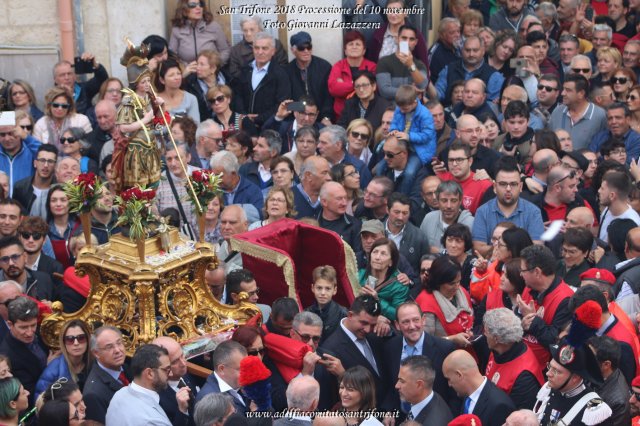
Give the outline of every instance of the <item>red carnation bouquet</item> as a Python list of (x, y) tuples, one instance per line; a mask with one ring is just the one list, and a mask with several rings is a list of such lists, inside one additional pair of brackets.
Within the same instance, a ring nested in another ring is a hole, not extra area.
[(152, 201), (156, 195), (156, 191), (150, 188), (148, 189), (142, 187), (136, 186), (123, 191), (116, 199), (115, 203), (118, 208), (119, 217), (116, 226), (129, 226), (129, 238), (134, 241), (146, 238), (148, 234), (148, 228), (150, 223), (157, 220), (151, 209), (152, 205)]
[(101, 195), (103, 185), (100, 179), (94, 173), (90, 172), (81, 174), (74, 179), (64, 184), (63, 188), (68, 198), (70, 212), (81, 213), (89, 213), (96, 205)]
[[(187, 201), (189, 201), (196, 206), (196, 212), (199, 214), (203, 214), (207, 211), (208, 203), (212, 200), (221, 192), (220, 185), (221, 175), (217, 175), (210, 170), (203, 169), (199, 169), (193, 171), (185, 186), (187, 193)], [(197, 207), (199, 202), (201, 209), (201, 212)]]

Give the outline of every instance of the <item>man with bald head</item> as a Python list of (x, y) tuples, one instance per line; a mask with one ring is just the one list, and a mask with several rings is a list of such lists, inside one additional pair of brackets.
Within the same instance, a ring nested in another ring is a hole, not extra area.
[(494, 112), (495, 104), (487, 102), (486, 90), (486, 86), (485, 82), (478, 78), (473, 78), (465, 82), (463, 94), (462, 102), (453, 107), (453, 113), (455, 116), (459, 116), (463, 114), (469, 114), (474, 116), (479, 119), (482, 116), (488, 114), (494, 117), (497, 113), (497, 108)]
[(89, 144), (87, 155), (100, 164), (102, 160), (108, 155), (113, 153), (114, 146), (113, 135), (116, 129), (116, 105), (110, 100), (105, 99), (98, 102), (95, 107), (95, 111), (97, 124), (92, 131), (87, 137)]
[[(518, 85), (511, 85), (506, 87), (500, 100), (500, 113), (498, 117), (501, 123), (503, 121), (505, 110), (510, 101), (519, 100), (529, 106), (529, 100), (536, 101), (537, 80), (534, 76), (530, 76), (524, 79), (526, 89)], [(538, 130), (544, 128), (544, 121), (537, 111), (531, 109), (528, 126), (534, 130)], [(519, 57), (521, 51), (526, 51), (525, 47), (534, 50), (529, 46), (524, 46), (519, 51)], [(527, 87), (531, 82), (533, 87)], [(535, 79), (530, 82), (531, 78)]]
[(321, 208), (319, 197), (320, 189), (324, 183), (331, 180), (330, 171), (331, 166), (327, 160), (320, 156), (311, 156), (304, 161), (301, 167), (299, 177), (301, 182), (292, 188), (294, 196), (294, 206), (298, 214), (296, 218), (310, 217), (316, 218)]
[(312, 424), (312, 421), (308, 414), (316, 410), (319, 401), (320, 391), (320, 384), (311, 376), (299, 376), (290, 381), (287, 387), (286, 394), (288, 411), (287, 416), (274, 421), (273, 426), (303, 426)]
[(213, 270), (205, 270), (205, 282), (211, 291), (214, 298), (222, 303), (231, 303), (227, 301), (226, 280), (226, 276), (223, 262), (220, 262), (217, 268)]
[(151, 343), (165, 348), (168, 352), (171, 370), (168, 376), (168, 385), (163, 391), (159, 392), (160, 399), (159, 403), (169, 419), (171, 419), (173, 425), (186, 425), (193, 421), (193, 417), (195, 398), (197, 388), (187, 372), (187, 362), (180, 344), (170, 337), (166, 336), (160, 336), (153, 340)]
[(242, 268), (242, 258), (239, 252), (231, 251), (230, 244), (230, 238), (234, 235), (248, 231), (248, 220), (244, 209), (239, 205), (234, 204), (225, 207), (220, 216), (220, 228), (221, 234), (224, 240), (219, 249), (217, 254), (219, 259), (225, 262), (225, 272), (228, 273), (233, 270)]
[[(547, 185), (547, 179), (550, 169), (559, 163), (559, 159), (557, 153), (550, 149), (542, 149), (535, 152), (532, 158), (532, 164), (534, 172), (530, 179), (540, 187), (538, 193), (545, 189)], [(526, 184), (523, 188), (523, 195), (527, 198), (533, 197), (534, 193)]]
[(362, 250), (360, 238), (361, 221), (346, 213), (347, 203), (348, 202), (345, 188), (339, 183), (330, 181), (323, 184), (319, 194), (319, 198), (321, 206), (321, 210), (317, 218), (318, 222), (321, 227), (335, 232), (357, 252)]
[[(480, 170), (484, 170), (491, 175), (493, 172), (493, 166), (499, 157), (497, 152), (479, 143), (483, 129), (483, 125), (474, 115), (464, 114), (458, 118), (455, 131), (456, 139), (469, 146), (472, 159), (471, 170), (475, 172)], [(448, 157), (448, 147), (439, 156), (437, 160), (443, 162), (442, 167), (447, 163)]]
[(437, 193), (437, 189), (441, 182), (441, 181), (436, 175), (426, 177), (421, 183), (420, 188), (420, 195), (421, 199), (417, 204), (414, 199), (411, 207), (410, 222), (417, 226), (420, 226), (425, 216), (430, 212), (438, 210), (439, 208)]
[(3, 341), (9, 330), (7, 323), (9, 319), (7, 306), (8, 302), (22, 295), (22, 288), (18, 283), (12, 280), (0, 281), (0, 317), (3, 319), (0, 322), (0, 343)]
[(456, 350), (445, 358), (442, 369), (443, 373), (449, 384), (464, 401), (461, 414), (474, 414), (479, 417), (483, 426), (501, 426), (507, 418), (516, 408), (512, 400), (500, 389), (480, 373), (475, 359), (466, 350)]
[(376, 165), (375, 172), (376, 176), (386, 176), (393, 181), (394, 185), (393, 192), (399, 192), (410, 196), (414, 195), (417, 199), (419, 189), (416, 184), (424, 179), (424, 168), (420, 168), (419, 173), (404, 173), (411, 158), (415, 158), (415, 161), (419, 161), (417, 155), (410, 150), (409, 143), (405, 140), (399, 139), (391, 134), (385, 141), (383, 149), (384, 158)]

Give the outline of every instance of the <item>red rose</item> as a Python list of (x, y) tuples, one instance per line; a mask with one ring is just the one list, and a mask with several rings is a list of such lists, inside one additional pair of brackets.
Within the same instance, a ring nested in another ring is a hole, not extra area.
[(143, 199), (143, 194), (142, 190), (138, 187), (134, 187), (133, 189), (132, 187), (132, 194), (135, 198), (139, 200)]
[(147, 200), (150, 201), (154, 199), (156, 195), (156, 193), (154, 189), (148, 189), (144, 191), (143, 192), (142, 197)]
[(203, 178), (203, 174), (201, 170), (194, 170), (192, 173), (192, 177), (195, 182), (202, 182)]

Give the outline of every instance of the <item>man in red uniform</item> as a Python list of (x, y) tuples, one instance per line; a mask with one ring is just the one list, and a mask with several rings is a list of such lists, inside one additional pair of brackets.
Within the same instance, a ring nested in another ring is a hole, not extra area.
[(449, 180), (453, 180), (461, 185), (463, 192), (463, 197), (462, 204), (464, 209), (469, 210), (474, 216), (482, 198), (485, 191), (493, 185), (489, 179), (475, 180), (474, 177), (475, 173), (470, 169), (474, 159), (471, 154), (471, 149), (468, 145), (461, 142), (454, 142), (449, 149), (448, 154), (448, 171), (436, 174), (442, 181)]
[(634, 345), (633, 339), (638, 337), (632, 335), (622, 324), (617, 317), (609, 312), (607, 300), (600, 290), (594, 286), (586, 285), (588, 286), (581, 286), (571, 298), (569, 304), (569, 309), (572, 313), (586, 302), (590, 300), (594, 301), (599, 304), (602, 309), (602, 313), (600, 323), (600, 328), (596, 331), (596, 335), (601, 336), (606, 335), (620, 342), (621, 352), (619, 368), (629, 384), (635, 376), (638, 367), (637, 356), (633, 351)]
[(510, 308), (498, 308), (487, 311), (483, 317), (484, 331), (488, 346), (491, 352), (485, 373), (486, 377), (502, 390), (509, 395), (518, 409), (531, 408), (535, 404), (537, 392), (545, 381), (542, 374), (542, 366), (531, 349), (522, 340), (523, 332), (521, 321)]
[(557, 342), (560, 330), (570, 321), (571, 315), (568, 309), (568, 302), (573, 293), (570, 287), (559, 277), (555, 276), (556, 264), (555, 257), (549, 248), (539, 245), (533, 245), (521, 250), (521, 273), (526, 285), (522, 297), (518, 296), (518, 307), (523, 316), (522, 323), (523, 329), (526, 333), (524, 339), (527, 344), (531, 348), (542, 363), (547, 363), (550, 359), (549, 347)]

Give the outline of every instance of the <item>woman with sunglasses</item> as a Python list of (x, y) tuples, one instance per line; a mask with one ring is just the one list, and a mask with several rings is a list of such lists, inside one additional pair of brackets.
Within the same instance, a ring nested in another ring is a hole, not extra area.
[(35, 122), (33, 117), (27, 112), (23, 110), (16, 110), (16, 124), (21, 127), (25, 131), (26, 131), (28, 135), (32, 135), (34, 127)]
[(373, 153), (370, 148), (371, 141), (373, 140), (373, 127), (366, 119), (360, 118), (352, 120), (347, 128), (348, 142), (348, 152), (368, 165)]
[(71, 404), (70, 402), (62, 400), (53, 400), (44, 404), (38, 413), (38, 426), (74, 426), (84, 424), (85, 414)]
[(50, 362), (42, 373), (36, 385), (35, 392), (36, 398), (58, 380), (63, 377), (77, 383), (80, 390), (83, 388), (88, 373), (93, 361), (93, 356), (89, 348), (89, 340), (91, 333), (87, 325), (84, 321), (76, 319), (66, 322), (60, 330), (59, 339), (61, 354), (55, 358)]
[(637, 82), (637, 78), (635, 72), (629, 68), (623, 67), (615, 70), (612, 80), (613, 86), (613, 90), (617, 101), (625, 103), (630, 92), (631, 88), (635, 86)]
[(210, 50), (205, 50), (198, 54), (195, 73), (188, 74), (185, 79), (185, 90), (197, 97), (201, 121), (212, 117), (212, 112), (211, 107), (207, 99), (207, 94), (212, 87), (225, 84), (226, 79), (221, 70), (222, 65), (220, 56), (217, 52)]
[(359, 118), (367, 120), (375, 130), (381, 125), (383, 113), (391, 103), (386, 99), (377, 94), (377, 85), (375, 75), (369, 71), (366, 70), (362, 71), (357, 71), (354, 75), (354, 79), (353, 83), (356, 95), (346, 100), (343, 113), (337, 123), (345, 129), (352, 120)]
[(63, 133), (59, 140), (61, 147), (61, 156), (74, 158), (80, 162), (80, 173), (86, 173), (90, 172), (97, 175), (99, 171), (98, 163), (93, 159), (84, 154), (86, 143), (86, 134), (82, 128), (72, 127), (63, 132)]
[(221, 25), (213, 20), (213, 15), (204, 0), (179, 0), (174, 17), (169, 42), (169, 49), (176, 53), (181, 62), (188, 65), (189, 73), (195, 71), (197, 67), (196, 61), (201, 51), (211, 50), (219, 53), (222, 65), (227, 63), (230, 52), (230, 47)]
[(60, 141), (64, 131), (71, 127), (77, 127), (81, 128), (87, 133), (92, 132), (92, 127), (87, 116), (75, 112), (75, 105), (73, 97), (65, 88), (60, 87), (56, 87), (49, 90), (45, 97), (46, 104), (45, 115), (36, 122), (33, 133), (35, 138), (43, 143), (48, 143), (53, 144), (60, 152), (62, 148)]
[(636, 85), (631, 88), (627, 97), (626, 103), (631, 113), (631, 128), (637, 132), (640, 132), (640, 85)]
[(351, 163), (346, 162), (337, 164), (331, 168), (331, 174), (332, 180), (341, 184), (345, 189), (347, 193), (347, 208), (346, 213), (352, 215), (358, 204), (363, 198), (363, 193), (360, 187), (360, 178), (358, 169)]
[[(40, 410), (47, 404), (53, 401), (64, 401), (70, 404), (73, 408), (73, 410), (69, 410), (70, 415), (69, 418), (73, 417), (76, 412), (80, 416), (85, 417), (86, 407), (81, 390), (77, 383), (66, 377), (61, 377), (43, 391), (37, 400), (35, 405)], [(40, 418), (40, 412), (39, 410), (38, 415)]]
[(16, 79), (9, 85), (7, 104), (9, 110), (23, 111), (31, 115), (36, 121), (43, 117), (44, 113), (38, 108), (34, 91), (31, 85), (26, 80)]
[(157, 72), (154, 76), (153, 84), (158, 90), (157, 97), (164, 100), (163, 110), (168, 112), (172, 116), (188, 116), (196, 123), (200, 123), (200, 114), (196, 97), (192, 94), (182, 89), (183, 81), (183, 70), (180, 64), (173, 59), (170, 58), (159, 65)]
[(399, 271), (397, 267), (399, 260), (399, 252), (396, 245), (392, 240), (385, 238), (380, 238), (373, 243), (371, 250), (368, 256), (367, 266), (359, 271), (358, 280), (361, 286), (361, 294), (371, 295), (380, 301), (383, 316), (390, 322), (395, 321), (396, 317), (396, 307), (408, 299), (409, 287), (404, 285), (398, 280)]
[(5, 425), (19, 426), (19, 414), (27, 409), (29, 405), (29, 392), (22, 385), (18, 379), (12, 377), (10, 378), (5, 378), (0, 380), (0, 424)]
[(242, 130), (248, 133), (252, 136), (258, 134), (257, 129), (251, 120), (245, 115), (234, 112), (231, 109), (232, 89), (228, 86), (223, 84), (212, 87), (207, 93), (207, 100), (210, 104), (212, 112), (212, 119), (222, 127), (225, 132)]

